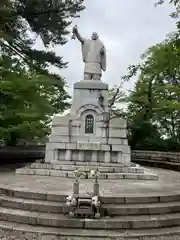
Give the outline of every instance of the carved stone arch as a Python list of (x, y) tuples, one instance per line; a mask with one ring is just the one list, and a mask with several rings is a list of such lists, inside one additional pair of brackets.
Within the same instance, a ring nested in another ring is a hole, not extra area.
[(93, 104), (86, 104), (82, 106), (77, 110), (77, 114), (80, 116), (85, 112), (89, 111), (88, 110), (96, 112), (97, 116), (98, 115), (103, 113), (103, 109), (100, 107)]

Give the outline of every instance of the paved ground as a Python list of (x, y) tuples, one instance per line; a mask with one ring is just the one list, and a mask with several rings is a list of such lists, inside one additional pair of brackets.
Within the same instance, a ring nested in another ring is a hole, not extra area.
[[(180, 172), (177, 172), (169, 170), (152, 168), (147, 168), (159, 176), (159, 181), (129, 180), (101, 180), (100, 183), (101, 194), (104, 196), (128, 196), (151, 195), (155, 195), (158, 193), (180, 193)], [(6, 172), (0, 171), (0, 185), (4, 185), (7, 187), (15, 187), (29, 189), (40, 190), (46, 192), (56, 192), (64, 194), (71, 194), (72, 190), (72, 179), (70, 179), (55, 177), (33, 176), (15, 175), (11, 172), (6, 171)], [(80, 187), (81, 187), (80, 192), (92, 192), (92, 180), (88, 180), (82, 179)]]

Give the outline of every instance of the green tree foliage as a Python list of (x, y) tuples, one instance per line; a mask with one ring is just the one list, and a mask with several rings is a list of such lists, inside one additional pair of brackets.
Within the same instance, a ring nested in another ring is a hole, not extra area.
[(16, 145), (20, 139), (24, 139), (27, 141), (39, 141), (49, 134), (49, 125), (51, 117), (54, 113), (60, 113), (70, 106), (67, 101), (68, 96), (61, 81), (56, 81), (53, 85), (51, 79), (47, 76), (37, 74), (37, 72), (32, 70), (28, 70), (20, 64), (18, 60), (13, 60), (8, 56), (1, 56), (0, 61), (0, 140), (4, 142), (7, 145)]
[[(171, 17), (175, 19), (176, 19), (176, 24), (178, 29), (178, 33), (180, 33), (180, 0), (167, 0), (168, 3), (169, 1), (169, 4), (173, 4), (175, 8), (175, 11), (171, 13)], [(155, 5), (158, 6), (156, 5), (160, 5), (164, 3), (165, 2), (167, 2), (164, 0), (158, 0)]]
[[(129, 96), (128, 114), (127, 112), (128, 120), (131, 121), (129, 135), (131, 144), (133, 148), (150, 148), (153, 144), (153, 148), (164, 148), (169, 146), (172, 150), (178, 146), (180, 141), (180, 126), (179, 122), (180, 116), (180, 47), (180, 40), (179, 40), (176, 35), (170, 37), (165, 41), (150, 48), (148, 50), (142, 57), (142, 63), (136, 67), (140, 72), (136, 86)], [(170, 141), (173, 143), (171, 147)]]
[[(49, 133), (49, 123), (53, 114), (63, 112), (69, 105), (67, 101), (69, 97), (65, 89), (65, 82), (63, 78), (49, 71), (49, 67), (53, 67), (62, 68), (67, 66), (61, 56), (57, 56), (53, 49), (57, 44), (64, 45), (67, 41), (66, 37), (69, 33), (68, 28), (71, 24), (72, 19), (78, 16), (79, 12), (84, 9), (83, 0), (76, 1), (40, 0), (1, 0), (0, 3), (0, 91), (0, 138), (5, 144), (14, 145), (22, 138), (31, 141), (42, 139)], [(44, 46), (43, 50), (33, 48), (37, 38), (41, 39)]]
[[(72, 18), (77, 17), (79, 12), (84, 9), (83, 0), (77, 1), (60, 1), (58, 8), (54, 8), (53, 1), (51, 0), (13, 0), (0, 0), (0, 51), (9, 55), (10, 56), (17, 56), (21, 58), (25, 64), (36, 69), (40, 72), (49, 74), (48, 69), (49, 66), (54, 66), (60, 68), (65, 67), (66, 63), (63, 62), (62, 57), (56, 56), (55, 52), (50, 50), (57, 44), (66, 44), (66, 35), (70, 32), (66, 29), (70, 26)], [(34, 49), (34, 44), (38, 36), (40, 37), (46, 49), (44, 50)]]
[(120, 105), (125, 103), (126, 101), (127, 96), (125, 92), (123, 90), (123, 84), (119, 85), (121, 86), (115, 86), (109, 90), (109, 107), (111, 111), (110, 116), (111, 118), (116, 117), (125, 117), (126, 113), (123, 108), (120, 107)]

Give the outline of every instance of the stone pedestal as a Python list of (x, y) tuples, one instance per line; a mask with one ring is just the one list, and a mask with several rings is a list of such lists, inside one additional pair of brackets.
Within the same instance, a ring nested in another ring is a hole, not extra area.
[[(91, 80), (91, 81), (84, 80), (74, 84), (74, 91), (72, 104), (69, 115), (63, 116), (55, 116), (52, 120), (52, 129), (49, 141), (46, 145), (45, 163), (39, 165), (37, 163), (29, 169), (27, 168), (17, 169), (15, 173), (22, 174), (37, 174), (47, 176), (57, 176), (61, 177), (72, 178), (75, 168), (87, 168), (87, 171), (98, 167), (101, 173), (100, 176), (101, 179), (126, 179), (139, 180), (143, 179), (148, 180), (157, 180), (157, 176), (153, 174), (149, 174), (145, 170), (138, 167), (136, 168), (131, 161), (131, 151), (127, 139), (127, 124), (126, 120), (118, 118), (110, 119), (110, 113), (108, 105), (108, 85), (100, 81)], [(73, 191), (74, 195), (79, 193), (79, 183), (74, 182)], [(94, 192), (97, 196), (99, 186), (95, 183), (94, 188)]]
[(93, 184), (93, 196), (99, 196), (99, 183), (95, 182)]
[(46, 154), (45, 163), (51, 163), (64, 160), (66, 161), (79, 162), (95, 162), (116, 163), (120, 163), (126, 165), (130, 165), (130, 147), (128, 146), (126, 134), (127, 134), (127, 125), (126, 120), (117, 118), (109, 119), (108, 94), (108, 85), (100, 81), (84, 80), (74, 84), (74, 91), (72, 104), (70, 114), (63, 116), (55, 116), (52, 121), (52, 131), (49, 142), (46, 148)]
[(79, 193), (79, 181), (73, 181), (73, 195), (78, 195)]

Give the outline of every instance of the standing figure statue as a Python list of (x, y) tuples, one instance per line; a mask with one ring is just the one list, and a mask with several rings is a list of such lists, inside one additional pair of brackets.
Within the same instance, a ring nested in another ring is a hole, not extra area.
[(78, 30), (76, 25), (73, 29), (73, 34), (72, 38), (74, 39), (77, 38), (81, 43), (82, 48), (82, 52), (83, 62), (85, 63), (84, 76), (84, 80), (99, 80), (101, 79), (102, 71), (100, 70), (106, 71), (106, 51), (104, 46), (102, 42), (100, 41), (97, 33), (93, 32), (92, 35), (91, 39), (86, 39), (81, 36)]

